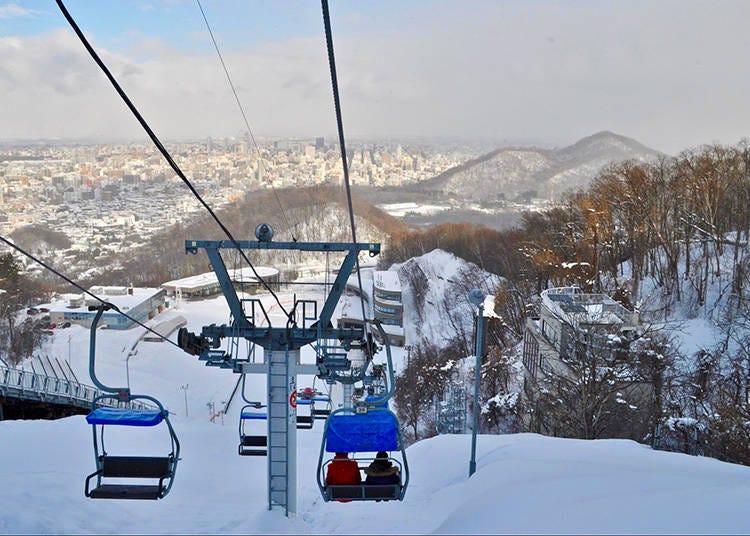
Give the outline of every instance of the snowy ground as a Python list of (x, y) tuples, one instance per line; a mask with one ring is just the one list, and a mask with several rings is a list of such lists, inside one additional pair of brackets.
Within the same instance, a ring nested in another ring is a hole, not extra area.
[[(417, 443), (408, 449), (411, 480), (404, 503), (324, 503), (315, 484), (315, 474), (322, 427), (298, 432), (298, 514), (290, 517), (266, 509), (266, 458), (238, 457), (237, 404), (224, 419), (209, 423), (206, 403), (213, 400), (217, 406), (228, 397), (238, 377), (225, 370), (208, 368), (169, 344), (141, 342), (129, 365), (132, 389), (156, 395), (175, 413), (173, 421), (182, 444), (182, 457), (171, 494), (158, 502), (89, 500), (83, 495), (84, 477), (95, 470), (90, 429), (82, 416), (53, 421), (0, 421), (0, 533), (20, 534), (57, 533), (183, 534), (220, 533), (351, 534), (402, 533), (750, 533), (750, 521), (745, 512), (750, 489), (750, 469), (713, 460), (655, 451), (632, 442), (619, 440), (591, 441), (554, 439), (530, 434), (478, 437), (478, 473), (468, 479), (470, 436), (442, 436)], [(125, 355), (142, 330), (124, 332), (100, 330), (100, 377), (108, 383), (125, 383)], [(131, 454), (164, 454), (166, 437), (149, 435), (159, 430), (111, 429), (108, 444), (114, 455), (117, 442)], [(75, 327), (57, 332), (49, 353), (66, 359), (70, 337), (72, 365), (82, 380), (86, 381), (88, 331)], [(182, 312), (191, 330), (198, 331), (203, 324), (226, 322), (227, 310), (222, 298), (184, 304)], [(251, 381), (252, 394), (265, 398), (262, 378)], [(183, 385), (188, 385), (188, 413), (186, 417)]]
[(749, 533), (750, 522), (745, 513), (750, 484), (750, 469), (709, 459), (655, 451), (631, 442), (616, 440), (592, 441), (554, 439), (530, 434), (479, 437), (477, 472), (470, 480), (467, 476), (470, 436), (442, 436), (418, 443), (408, 449), (412, 482), (403, 503), (323, 503), (313, 479), (321, 430), (299, 431), (299, 514), (286, 519), (279, 511), (266, 511), (266, 458), (237, 457), (235, 423), (210, 424), (201, 419), (176, 419), (175, 425), (183, 443), (183, 454), (172, 493), (160, 502), (93, 501), (83, 497), (83, 479), (93, 468), (89, 428), (82, 416), (55, 421), (0, 422), (3, 457), (0, 461), (1, 492), (0, 533), (82, 533), (163, 534), (204, 533), (371, 534), (437, 533), (468, 534), (503, 533)]

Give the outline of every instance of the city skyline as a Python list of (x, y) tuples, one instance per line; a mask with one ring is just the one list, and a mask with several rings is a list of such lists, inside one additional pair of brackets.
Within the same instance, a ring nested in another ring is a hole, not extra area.
[[(670, 154), (707, 142), (735, 143), (748, 134), (749, 113), (743, 101), (750, 88), (750, 72), (736, 66), (750, 43), (742, 22), (750, 16), (750, 4), (737, 1), (701, 2), (565, 2), (477, 1), (464, 3), (383, 1), (333, 2), (331, 7), (346, 133), (353, 138), (408, 139), (433, 138), (497, 140), (498, 144), (522, 141), (562, 145), (601, 130), (612, 130)], [(242, 137), (244, 127), (194, 0), (131, 1), (103, 4), (69, 0), (67, 6), (156, 132), (167, 140)], [(71, 32), (52, 1), (30, 0), (17, 3), (0, 2), (0, 98), (5, 103), (0, 140), (46, 138), (59, 139), (144, 140), (143, 133)], [(335, 125), (319, 4), (315, 2), (236, 2), (204, 0), (203, 4), (256, 136), (267, 139), (278, 137), (334, 137)]]

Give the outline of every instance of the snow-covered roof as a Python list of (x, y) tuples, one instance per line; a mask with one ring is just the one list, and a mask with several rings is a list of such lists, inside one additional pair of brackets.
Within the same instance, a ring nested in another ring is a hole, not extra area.
[[(199, 289), (208, 286), (213, 286), (218, 284), (218, 280), (215, 272), (209, 272), (167, 282), (162, 284), (162, 288), (181, 288), (185, 290)], [(258, 279), (250, 267), (245, 267), (241, 269), (228, 269), (229, 276), (232, 281), (246, 283), (257, 283)], [(255, 270), (260, 277), (264, 279), (273, 277), (278, 275), (279, 271), (275, 268), (259, 266), (255, 266)]]
[(558, 287), (545, 290), (541, 294), (543, 305), (555, 315), (573, 324), (633, 324), (637, 322), (634, 314), (612, 298), (605, 294), (584, 293), (577, 287)]
[[(117, 307), (124, 312), (138, 305), (162, 291), (161, 289), (151, 288), (132, 288), (132, 294), (125, 292), (125, 294), (110, 294), (106, 292), (101, 292), (102, 287), (92, 287), (91, 292)], [(63, 299), (44, 305), (39, 306), (49, 308), (51, 312), (84, 312), (88, 313), (88, 303), (96, 300), (85, 294), (67, 294), (60, 297)], [(71, 307), (71, 300), (80, 299), (80, 306), (76, 307)]]
[(401, 285), (397, 271), (375, 271), (374, 278), (376, 288), (380, 290), (395, 292), (401, 292)]

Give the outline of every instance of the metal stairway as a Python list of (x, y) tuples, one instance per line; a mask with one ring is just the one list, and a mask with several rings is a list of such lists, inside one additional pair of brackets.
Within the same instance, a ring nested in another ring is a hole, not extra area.
[(287, 516), (289, 511), (296, 511), (296, 483), (290, 480), (296, 480), (296, 468), (290, 469), (290, 463), (296, 463), (296, 456), (292, 455), (290, 460), (287, 453), (296, 453), (296, 410), (290, 405), (290, 394), (296, 391), (295, 375), (290, 375), (289, 359), (296, 359), (299, 352), (277, 351), (266, 351), (269, 366), (268, 381), (269, 402), (268, 407), (268, 432), (269, 510), (275, 507), (282, 507)]

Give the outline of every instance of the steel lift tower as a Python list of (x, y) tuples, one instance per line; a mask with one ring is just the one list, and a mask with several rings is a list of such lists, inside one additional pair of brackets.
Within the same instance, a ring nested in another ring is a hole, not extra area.
[[(296, 469), (296, 442), (297, 424), (294, 398), (297, 388), (297, 374), (308, 374), (329, 380), (336, 377), (337, 372), (352, 368), (347, 353), (353, 349), (369, 351), (365, 328), (357, 327), (341, 329), (333, 327), (331, 319), (349, 276), (355, 268), (358, 254), (366, 250), (372, 257), (380, 253), (379, 243), (272, 242), (273, 230), (268, 224), (259, 224), (255, 232), (257, 241), (214, 241), (186, 240), (186, 252), (196, 254), (202, 249), (206, 251), (231, 313), (230, 324), (204, 326), (199, 336), (182, 329), (178, 337), (180, 348), (193, 355), (198, 355), (207, 365), (231, 369), (235, 373), (265, 374), (267, 378), (268, 444), (268, 508), (280, 507), (287, 513), (295, 513), (297, 508)], [(256, 298), (245, 299), (238, 296), (221, 255), (221, 249), (237, 249), (249, 250), (285, 250), (307, 252), (339, 252), (347, 254), (318, 316), (316, 300), (296, 300), (284, 326), (273, 326), (260, 300)], [(263, 362), (254, 362), (219, 349), (224, 338), (234, 341), (228, 347), (237, 348), (236, 339), (242, 338), (264, 349)], [(300, 363), (300, 348), (312, 343), (316, 351), (315, 365)], [(266, 321), (265, 326), (259, 326), (261, 314)]]

